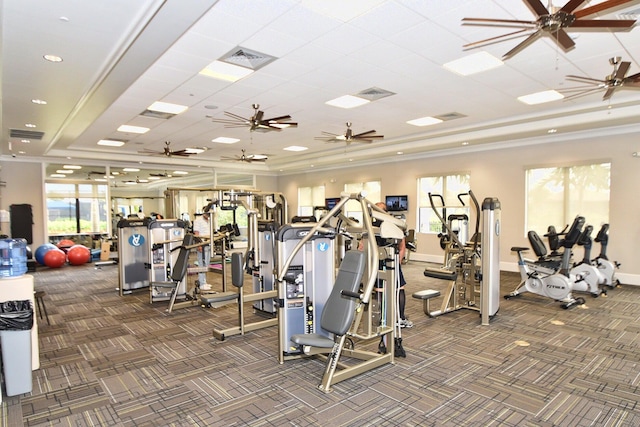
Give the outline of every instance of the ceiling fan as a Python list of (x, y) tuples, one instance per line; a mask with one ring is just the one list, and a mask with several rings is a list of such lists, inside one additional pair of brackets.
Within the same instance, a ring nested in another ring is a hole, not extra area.
[(463, 25), (491, 26), (521, 28), (516, 31), (464, 45), (465, 49), (474, 48), (512, 38), (522, 36), (528, 37), (504, 55), (502, 59), (507, 59), (519, 52), (543, 34), (548, 33), (565, 51), (575, 46), (575, 42), (564, 29), (585, 30), (583, 29), (621, 30), (630, 28), (635, 24), (636, 20), (582, 19), (583, 18), (629, 2), (632, 0), (609, 0), (575, 11), (586, 0), (569, 0), (562, 8), (553, 7), (549, 1), (549, 8), (545, 7), (540, 0), (523, 0), (537, 16), (536, 20), (522, 20), (479, 18), (463, 18)]
[(587, 85), (570, 88), (562, 89), (558, 92), (570, 94), (564, 98), (567, 100), (583, 96), (605, 89), (603, 100), (607, 100), (611, 98), (616, 89), (623, 87), (640, 88), (640, 72), (627, 77), (626, 74), (628, 73), (631, 63), (626, 61), (621, 61), (621, 57), (609, 58), (609, 63), (614, 67), (613, 72), (602, 80), (593, 78), (573, 75), (566, 75), (567, 79), (573, 81), (586, 84)]
[(316, 140), (323, 140), (327, 142), (346, 142), (347, 145), (351, 144), (351, 142), (358, 142), (371, 143), (375, 139), (380, 139), (384, 137), (383, 135), (375, 135), (376, 130), (370, 130), (362, 133), (354, 134), (351, 128), (352, 124), (351, 122), (346, 122), (347, 129), (344, 134), (336, 134), (328, 132), (322, 131), (323, 136), (319, 137), (315, 137)]
[(170, 148), (171, 141), (165, 141), (165, 146), (163, 151), (157, 151), (146, 149), (138, 152), (141, 153), (156, 155), (163, 155), (167, 157), (178, 156), (187, 157), (193, 154), (198, 154), (194, 151), (190, 151), (189, 149), (178, 150), (174, 151)]
[(286, 115), (267, 119), (264, 118), (264, 112), (259, 110), (259, 104), (252, 104), (252, 108), (254, 109), (254, 115), (250, 118), (245, 118), (230, 112), (225, 111), (224, 114), (229, 118), (212, 118), (213, 122), (225, 124), (226, 129), (227, 128), (249, 127), (249, 131), (259, 131), (263, 132), (274, 131), (280, 131), (288, 127), (297, 127), (298, 124), (290, 121), (292, 119), (290, 115)]
[(242, 156), (237, 156), (231, 157), (221, 156), (221, 160), (230, 160), (249, 163), (256, 162), (265, 162), (268, 158), (268, 156), (260, 154), (248, 155), (246, 154), (246, 150), (242, 149)]

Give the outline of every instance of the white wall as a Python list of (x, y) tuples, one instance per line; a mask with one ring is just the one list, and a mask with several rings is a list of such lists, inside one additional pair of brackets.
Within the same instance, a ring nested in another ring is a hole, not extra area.
[[(607, 253), (610, 259), (619, 261), (621, 265), (618, 275), (622, 283), (640, 284), (640, 263), (635, 262), (640, 248), (640, 224), (637, 213), (640, 209), (640, 199), (636, 196), (640, 179), (640, 158), (632, 157), (632, 152), (640, 150), (640, 144), (636, 135), (623, 135), (604, 138), (586, 138), (571, 141), (509, 147), (491, 151), (479, 151), (466, 154), (457, 154), (413, 160), (407, 155), (399, 156), (391, 162), (371, 166), (351, 167), (345, 162), (344, 168), (328, 171), (310, 172), (280, 177), (279, 191), (283, 192), (289, 200), (291, 215), (297, 206), (297, 187), (303, 186), (325, 185), (326, 197), (338, 196), (347, 182), (382, 180), (382, 195), (399, 194), (408, 194), (410, 207), (407, 217), (408, 228), (416, 228), (417, 196), (417, 178), (433, 174), (447, 174), (467, 171), (471, 177), (471, 187), (480, 202), (486, 197), (497, 197), (501, 203), (502, 234), (500, 240), (500, 259), (502, 269), (517, 271), (515, 255), (509, 249), (514, 246), (529, 246), (525, 228), (525, 168), (544, 165), (561, 166), (587, 161), (611, 161), (610, 224), (610, 242)], [(417, 233), (418, 251), (411, 259), (433, 261), (442, 260), (442, 252), (437, 236)], [(593, 253), (599, 252), (599, 245), (595, 243)], [(601, 224), (593, 224), (595, 229), (593, 237)]]

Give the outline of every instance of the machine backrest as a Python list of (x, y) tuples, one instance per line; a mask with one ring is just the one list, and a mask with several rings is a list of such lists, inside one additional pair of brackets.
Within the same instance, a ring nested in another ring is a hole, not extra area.
[(240, 288), (243, 286), (244, 278), (243, 258), (242, 253), (235, 252), (231, 254), (231, 262), (232, 284), (236, 287)]
[(576, 216), (572, 224), (561, 243), (564, 248), (572, 248), (576, 243), (581, 234), (582, 228), (585, 223), (585, 218), (581, 216)]
[(171, 280), (175, 282), (181, 282), (187, 273), (189, 252), (190, 250), (188, 247), (194, 244), (195, 235), (188, 233), (184, 235), (182, 243), (180, 247), (178, 256), (172, 270), (171, 275)]
[(559, 235), (556, 230), (555, 226), (552, 225), (548, 226), (546, 237), (548, 238), (548, 241), (549, 247), (551, 251), (557, 251), (560, 247), (560, 242)]
[(538, 258), (543, 258), (547, 253), (547, 251), (544, 243), (536, 231), (531, 230), (527, 233), (528, 239), (532, 248), (534, 252)]
[(342, 295), (342, 291), (357, 292), (360, 286), (365, 266), (365, 256), (364, 252), (351, 250), (347, 251), (342, 261), (332, 290), (325, 304), (320, 321), (320, 326), (326, 331), (341, 336), (347, 332), (353, 322), (357, 300), (352, 297)]

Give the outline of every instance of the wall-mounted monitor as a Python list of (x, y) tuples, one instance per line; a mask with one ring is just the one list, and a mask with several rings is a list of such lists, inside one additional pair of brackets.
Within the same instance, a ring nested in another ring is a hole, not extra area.
[(325, 201), (325, 207), (329, 210), (333, 209), (336, 205), (341, 199), (340, 197), (336, 197), (334, 198), (326, 198)]
[(393, 196), (386, 196), (385, 201), (386, 206), (388, 211), (408, 211), (408, 195), (395, 195)]

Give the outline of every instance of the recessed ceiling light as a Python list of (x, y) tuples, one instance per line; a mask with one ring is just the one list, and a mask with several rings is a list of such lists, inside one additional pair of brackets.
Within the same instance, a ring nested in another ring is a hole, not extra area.
[(425, 126), (437, 124), (442, 122), (442, 120), (433, 117), (427, 116), (428, 117), (424, 117), (407, 121), (406, 123), (416, 126)]
[(282, 150), (298, 152), (299, 151), (304, 151), (308, 149), (308, 147), (298, 146), (294, 145), (285, 148)]
[(39, 99), (32, 99), (31, 102), (38, 105), (46, 105), (47, 103), (47, 101)]
[(63, 174), (51, 174), (50, 177), (53, 178), (64, 178), (67, 176)]
[(110, 140), (106, 139), (108, 140), (100, 140), (96, 143), (99, 145), (106, 146), (119, 147), (124, 145), (125, 143), (122, 141), (114, 140)]
[(189, 173), (185, 171), (176, 170), (178, 171), (174, 171), (173, 174), (178, 175), (186, 175)]
[(25, 127), (31, 128), (35, 128), (37, 126), (34, 124), (28, 123), (24, 125), (26, 126)]
[(55, 173), (60, 174), (73, 174), (74, 171), (73, 170), (65, 169), (60, 169), (55, 171), (57, 172)]
[(443, 64), (444, 68), (459, 75), (466, 76), (489, 70), (495, 68), (504, 64), (504, 62), (490, 54), (483, 51)]
[(31, 141), (27, 139), (22, 139), (21, 142), (26, 143), (30, 143)]
[(400, 151), (399, 151), (395, 154), (400, 155), (404, 154), (404, 152)]
[(366, 99), (350, 95), (346, 95), (324, 102), (328, 105), (347, 109), (357, 107), (369, 103), (370, 101)]
[(50, 62), (58, 63), (63, 61), (64, 60), (60, 57), (56, 55), (47, 54), (43, 56), (44, 59)]
[(72, 169), (77, 170), (82, 169), (82, 166), (78, 165), (63, 165), (63, 168), (66, 169)]
[(463, 141), (461, 145), (466, 146), (470, 145), (469, 144), (469, 142), (465, 141), (464, 143)]
[(254, 71), (248, 68), (227, 63), (215, 60), (198, 73), (201, 75), (226, 81), (234, 82), (253, 73)]
[(158, 101), (147, 107), (147, 110), (164, 113), (175, 114), (179, 114), (187, 110), (189, 108), (186, 106)]
[(547, 132), (550, 134), (558, 132), (557, 131), (557, 129), (553, 128), (551, 130), (550, 128)]
[(188, 147), (184, 150), (186, 154), (199, 154), (207, 150), (205, 147)]
[[(123, 168), (123, 171), (126, 172), (138, 172), (141, 170), (137, 168)], [(115, 174), (117, 174), (117, 172), (112, 172)]]
[(216, 138), (211, 140), (212, 142), (226, 144), (232, 144), (240, 141), (240, 139), (227, 137), (218, 137)]
[(143, 134), (149, 131), (150, 129), (151, 128), (137, 126), (127, 125), (120, 125), (122, 126), (118, 127), (117, 131), (122, 132), (139, 134)]
[(547, 90), (526, 95), (516, 98), (521, 102), (522, 102), (528, 105), (534, 105), (563, 99), (564, 95), (554, 90)]

